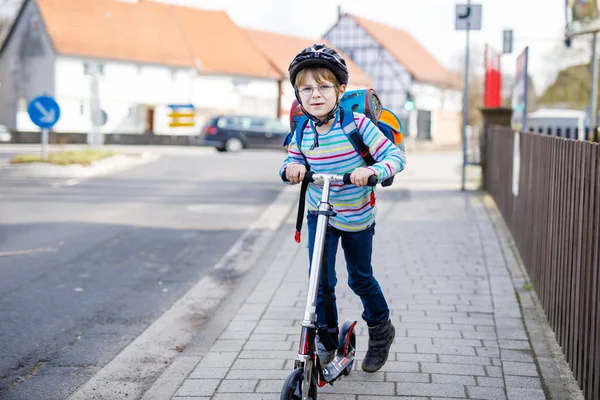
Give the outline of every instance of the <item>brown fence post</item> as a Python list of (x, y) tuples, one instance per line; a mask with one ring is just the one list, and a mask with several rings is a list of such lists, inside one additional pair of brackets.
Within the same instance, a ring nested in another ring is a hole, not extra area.
[(486, 143), (488, 143), (487, 137), (489, 126), (494, 125), (509, 127), (511, 126), (512, 108), (481, 108), (480, 111), (483, 117), (483, 123), (479, 146), (480, 148), (480, 161), (483, 190), (487, 190), (486, 173), (487, 158), (486, 153)]

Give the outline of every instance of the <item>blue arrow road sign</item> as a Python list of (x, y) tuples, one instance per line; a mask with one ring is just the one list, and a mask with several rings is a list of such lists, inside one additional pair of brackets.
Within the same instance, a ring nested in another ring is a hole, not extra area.
[(56, 101), (52, 97), (46, 96), (38, 96), (31, 101), (28, 106), (28, 113), (33, 123), (41, 128), (52, 128), (60, 118), (60, 108)]

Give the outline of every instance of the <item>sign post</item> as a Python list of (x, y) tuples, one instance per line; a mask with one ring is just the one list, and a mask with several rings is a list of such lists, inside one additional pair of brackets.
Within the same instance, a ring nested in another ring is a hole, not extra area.
[(461, 133), (462, 139), (463, 158), (462, 169), (461, 190), (465, 190), (467, 155), (467, 136), (466, 132), (468, 117), (469, 64), (469, 49), (470, 45), (469, 40), (469, 36), (470, 30), (481, 30), (481, 23), (482, 5), (471, 5), (470, 0), (465, 4), (456, 4), (456, 13), (455, 30), (466, 30), (466, 36), (465, 65), (464, 81), (463, 104), (462, 131)]
[(41, 128), (41, 155), (42, 161), (47, 161), (47, 153), (49, 129), (53, 127), (60, 118), (60, 108), (56, 101), (52, 97), (43, 95), (45, 96), (38, 96), (31, 101), (28, 106), (28, 113), (33, 123), (37, 126)]

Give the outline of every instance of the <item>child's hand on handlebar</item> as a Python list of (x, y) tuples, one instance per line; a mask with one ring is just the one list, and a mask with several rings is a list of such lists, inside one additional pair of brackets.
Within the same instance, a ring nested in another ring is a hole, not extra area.
[(350, 177), (352, 184), (353, 184), (357, 186), (366, 186), (368, 182), (368, 178), (376, 173), (372, 170), (373, 169), (360, 167), (361, 168), (356, 168), (352, 173)]
[(289, 182), (293, 184), (297, 184), (302, 182), (307, 171), (305, 166), (301, 164), (291, 164), (286, 167), (286, 177)]

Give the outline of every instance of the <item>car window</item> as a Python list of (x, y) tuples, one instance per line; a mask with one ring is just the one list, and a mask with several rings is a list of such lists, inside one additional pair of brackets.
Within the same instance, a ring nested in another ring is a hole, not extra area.
[(267, 120), (265, 124), (265, 129), (270, 132), (277, 133), (287, 133), (290, 129), (280, 121), (278, 120)]
[(247, 130), (251, 128), (252, 124), (252, 120), (250, 117), (232, 116), (230, 117), (223, 117), (219, 118), (217, 125), (219, 128), (240, 129)]

